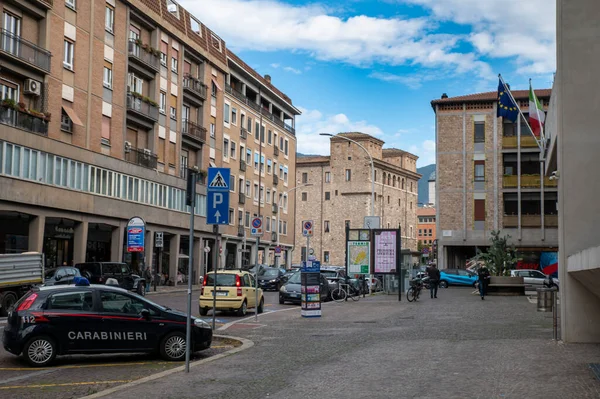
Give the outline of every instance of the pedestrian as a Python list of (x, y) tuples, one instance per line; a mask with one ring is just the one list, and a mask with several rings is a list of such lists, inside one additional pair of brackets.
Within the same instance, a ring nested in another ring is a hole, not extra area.
[(487, 287), (489, 282), (490, 276), (489, 270), (487, 268), (484, 263), (479, 269), (478, 272), (478, 283), (480, 295), (482, 300), (484, 300), (484, 296), (487, 295)]
[(144, 271), (143, 276), (145, 280), (146, 286), (146, 292), (147, 294), (150, 290), (150, 288), (152, 280), (152, 273), (149, 266), (147, 267), (146, 267)]
[(431, 298), (437, 298), (438, 286), (440, 278), (440, 272), (434, 263), (427, 268), (427, 274), (429, 278), (430, 288), (430, 294)]

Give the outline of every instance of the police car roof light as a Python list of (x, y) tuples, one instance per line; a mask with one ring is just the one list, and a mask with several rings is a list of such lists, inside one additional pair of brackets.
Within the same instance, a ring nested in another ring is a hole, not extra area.
[(37, 299), (38, 295), (37, 293), (33, 293), (25, 299), (17, 308), (16, 311), (19, 311), (28, 310), (32, 305), (35, 301)]
[(74, 286), (89, 286), (90, 284), (88, 279), (84, 277), (80, 277), (78, 276), (73, 279)]

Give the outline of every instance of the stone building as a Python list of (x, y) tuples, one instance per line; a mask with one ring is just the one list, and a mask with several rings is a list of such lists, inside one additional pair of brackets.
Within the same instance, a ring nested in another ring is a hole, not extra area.
[(425, 256), (421, 256), (426, 260), (433, 260), (432, 252), (436, 238), (436, 209), (430, 206), (418, 207), (417, 214), (418, 219), (417, 224), (417, 238), (421, 248), (421, 253)]
[(375, 191), (376, 195), (375, 216), (381, 216), (381, 228), (401, 228), (402, 248), (414, 251), (418, 248), (416, 235), (418, 191), (417, 182), (421, 176), (416, 171), (417, 156), (401, 150), (392, 148), (384, 149), (382, 140), (363, 133), (341, 133), (337, 136), (333, 136), (330, 142), (330, 156), (317, 156), (299, 157), (296, 162), (296, 177), (299, 184), (312, 184), (296, 190), (296, 223), (298, 230), (296, 234), (296, 247), (293, 253), (293, 264), (300, 264), (306, 250), (306, 239), (301, 235), (300, 226), (302, 220), (313, 220), (314, 227), (310, 245), (323, 265), (344, 266), (345, 240), (345, 228), (363, 228), (364, 216), (370, 216), (371, 208), (371, 164), (365, 153), (359, 146), (338, 136), (343, 136), (356, 141), (365, 147), (373, 159), (375, 170)]
[[(496, 117), (497, 95), (496, 91), (449, 98), (445, 95), (431, 103), (436, 116), (436, 197), (439, 268), (465, 268), (468, 260), (476, 254), (476, 248), (489, 246), (490, 232), (501, 229), (503, 235), (508, 234), (520, 253), (517, 267), (528, 268), (545, 268), (547, 259), (555, 259), (558, 245), (557, 220), (557, 186), (555, 181), (542, 177), (543, 165), (540, 161), (540, 150), (533, 136), (520, 117), (515, 124)], [(515, 90), (511, 92), (526, 116), (529, 103), (527, 90)], [(541, 102), (547, 108), (551, 90), (540, 90), (535, 92)]]
[[(2, 12), (0, 92), (0, 252), (44, 251), (48, 266), (91, 261), (126, 261), (137, 267), (159, 264), (154, 246), (154, 232), (164, 232), (161, 272), (177, 284), (177, 274), (186, 274), (189, 237), (189, 208), (185, 204), (187, 168), (198, 167), (204, 177), (209, 166), (232, 166), (231, 225), (221, 229), (225, 242), (218, 266), (239, 264), (241, 253), (237, 252), (240, 214), (273, 214), (271, 199), (262, 200), (260, 213), (257, 201), (241, 202), (240, 187), (244, 187), (244, 197), (252, 198), (247, 189), (250, 179), (254, 198), (258, 198), (256, 154), (262, 144), (265, 159), (269, 161), (281, 147), (278, 163), (281, 183), (270, 173), (270, 161), (262, 162), (261, 196), (283, 192), (288, 183), (287, 174), (294, 173), (295, 149), (294, 117), (299, 114), (289, 98), (231, 52), (220, 37), (173, 0), (98, 0), (94, 1), (0, 0)], [(196, 232), (193, 238), (195, 279), (200, 272), (198, 261), (206, 244), (217, 254), (212, 227), (206, 225), (206, 183), (202, 177), (197, 185)], [(126, 253), (124, 246), (126, 222), (135, 215), (146, 221), (146, 251), (140, 255)], [(285, 230), (293, 232), (294, 199), (283, 201), (282, 224)], [(247, 243), (252, 254), (262, 250), (268, 258), (268, 244)], [(242, 147), (253, 154), (245, 170), (240, 162)], [(280, 238), (287, 252), (293, 247), (293, 237), (285, 232)], [(262, 115), (263, 140), (250, 134)], [(271, 142), (271, 132), (278, 135), (279, 143)], [(244, 217), (242, 232), (249, 229)], [(247, 134), (240, 124), (246, 123)]]

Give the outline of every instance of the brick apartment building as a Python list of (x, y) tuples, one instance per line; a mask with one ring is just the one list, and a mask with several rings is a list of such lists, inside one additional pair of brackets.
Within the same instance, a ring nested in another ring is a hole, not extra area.
[[(293, 118), (300, 113), (286, 96), (227, 49), (226, 42), (173, 0), (0, 0), (3, 15), (0, 45), (0, 252), (44, 251), (49, 266), (93, 260), (143, 262), (124, 251), (125, 224), (131, 216), (141, 216), (147, 223), (145, 264), (156, 265), (153, 233), (164, 231), (163, 271), (173, 279), (178, 270), (184, 274), (189, 236), (189, 210), (185, 203), (187, 168), (197, 166), (204, 176), (209, 166), (232, 167), (230, 225), (221, 229), (224, 241), (220, 265), (239, 265), (241, 260), (240, 215), (273, 214), (270, 198), (262, 201), (259, 213), (256, 182), (259, 166), (246, 158), (246, 153), (262, 152), (267, 161), (267, 172), (263, 171), (261, 196), (270, 193), (275, 197), (288, 184), (287, 173), (294, 173), (296, 146)], [(197, 187), (195, 258), (199, 260), (204, 244), (214, 247), (212, 227), (206, 225), (206, 183), (203, 177)], [(285, 198), (281, 219), (285, 229), (280, 238), (286, 254), (293, 246), (294, 202)], [(257, 248), (255, 242), (247, 243), (251, 254), (261, 252), (261, 259), (269, 257), (270, 236)], [(259, 123), (262, 114), (261, 132), (267, 132), (268, 142), (250, 134), (251, 121)], [(280, 183), (270, 173), (271, 158), (282, 171)], [(241, 128), (246, 120), (248, 132)], [(194, 265), (197, 278), (199, 264)]]
[[(310, 156), (297, 158), (296, 169), (296, 177), (298, 184), (312, 184), (296, 190), (296, 222), (297, 226), (303, 220), (314, 220), (314, 229), (310, 244), (316, 255), (323, 265), (343, 266), (345, 262), (345, 229), (347, 225), (351, 228), (362, 228), (365, 216), (370, 216), (371, 196), (371, 166), (364, 151), (355, 144), (334, 135), (330, 141), (330, 156)], [(363, 133), (341, 133), (337, 136), (345, 136), (362, 144), (373, 158), (375, 170), (375, 190), (376, 196), (375, 215), (381, 217), (381, 228), (396, 228), (400, 225), (402, 236), (402, 249), (417, 250), (416, 228), (417, 224), (417, 182), (421, 176), (416, 171), (417, 156), (401, 150), (392, 148), (382, 149), (384, 142), (377, 138)], [(296, 234), (296, 249), (293, 253), (293, 264), (299, 264), (304, 257), (306, 250), (306, 239), (300, 234)]]
[[(475, 255), (477, 246), (483, 249), (488, 246), (491, 230), (501, 230), (503, 235), (508, 233), (519, 252), (518, 268), (539, 268), (544, 258), (556, 253), (558, 245), (557, 224), (557, 185), (555, 181), (543, 177), (543, 166), (540, 162), (540, 150), (521, 117), (515, 124), (496, 117), (497, 91), (449, 98), (445, 95), (431, 103), (436, 116), (436, 198), (439, 268), (464, 268), (468, 259)], [(528, 109), (528, 91), (516, 90), (511, 92), (525, 113)], [(551, 90), (540, 90), (535, 93), (546, 108)]]
[(432, 251), (436, 237), (436, 209), (430, 206), (425, 206), (423, 207), (419, 207), (417, 211), (417, 237), (421, 250), (420, 252), (424, 255), (423, 258), (427, 260), (433, 260)]

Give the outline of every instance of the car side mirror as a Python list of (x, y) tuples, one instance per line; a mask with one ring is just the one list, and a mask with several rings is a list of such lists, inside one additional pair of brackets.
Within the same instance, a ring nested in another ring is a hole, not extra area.
[(151, 319), (150, 311), (147, 309), (142, 309), (140, 313), (140, 314), (144, 319), (149, 320)]
[(56, 280), (58, 281), (62, 279), (62, 276), (60, 275), (56, 275), (55, 277), (55, 281)]

